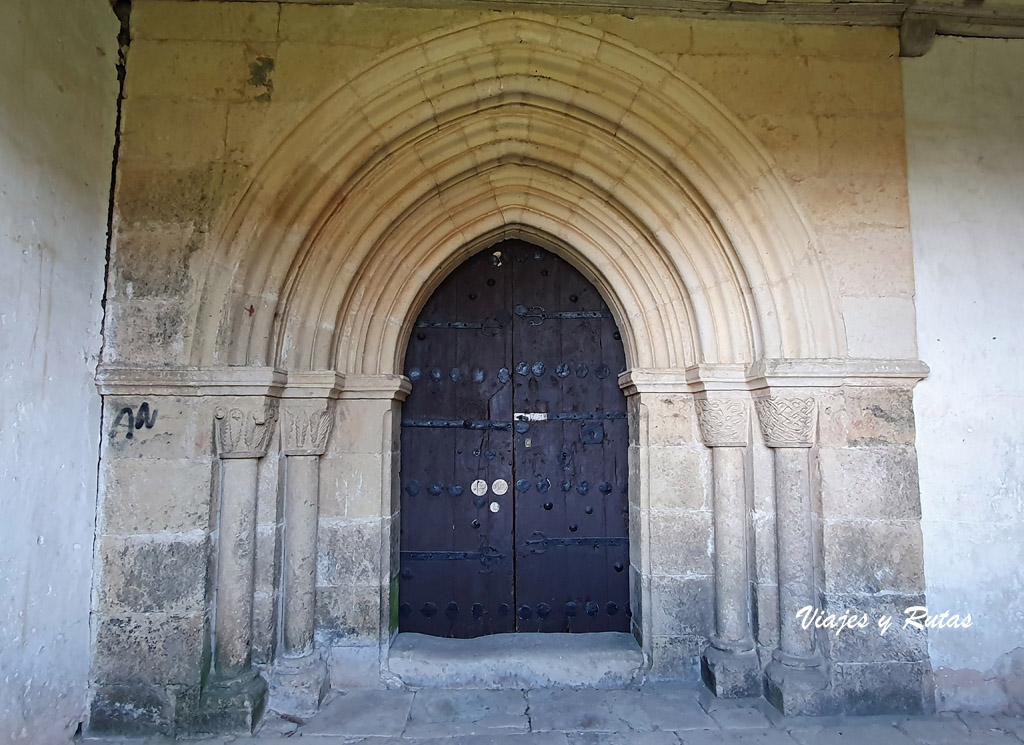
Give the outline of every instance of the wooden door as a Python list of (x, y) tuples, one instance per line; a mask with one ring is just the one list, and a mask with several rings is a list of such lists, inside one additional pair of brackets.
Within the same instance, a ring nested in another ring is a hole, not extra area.
[(629, 627), (628, 587), (627, 430), (624, 398), (616, 379), (624, 367), (624, 352), (613, 318), (596, 289), (576, 269), (552, 253), (519, 241), (506, 241), (470, 258), (447, 278), (427, 303), (413, 329), (404, 368), (414, 387), (404, 406), (402, 424), (400, 630), (461, 638), (512, 631), (626, 631)]

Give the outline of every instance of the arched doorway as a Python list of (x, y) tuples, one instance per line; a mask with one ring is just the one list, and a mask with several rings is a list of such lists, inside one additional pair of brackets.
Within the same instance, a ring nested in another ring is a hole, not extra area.
[(414, 386), (403, 407), (401, 445), (402, 518), (399, 629), (440, 636), (469, 637), (512, 631), (583, 632), (629, 631), (627, 460), (628, 431), (625, 397), (618, 385), (618, 374), (626, 369), (623, 344), (611, 312), (594, 285), (556, 254), (520, 240), (507, 240), (473, 256), (453, 271), (431, 296), (414, 325), (406, 356), (405, 373)]

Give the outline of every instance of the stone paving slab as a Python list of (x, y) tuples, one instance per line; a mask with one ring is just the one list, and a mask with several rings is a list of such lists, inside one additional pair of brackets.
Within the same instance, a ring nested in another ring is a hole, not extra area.
[(912, 739), (892, 725), (874, 724), (860, 724), (853, 722), (835, 727), (810, 727), (791, 730), (791, 735), (801, 745), (848, 745), (852, 742), (869, 744), (874, 743), (885, 743), (885, 745), (915, 745)]
[[(757, 731), (704, 731), (684, 733), (681, 734), (682, 745), (796, 745), (796, 741), (785, 731), (770, 729)], [(858, 741), (852, 741), (851, 745), (883, 745), (880, 743), (869, 744)]]
[(530, 729), (525, 692), (512, 690), (464, 690), (424, 689), (416, 693), (404, 735), (408, 738), (444, 737), (458, 735), (506, 734), (527, 733)]
[(340, 692), (325, 704), (312, 720), (300, 728), (304, 736), (317, 735), (333, 735), (345, 737), (359, 737), (376, 736), (391, 737), (401, 735), (407, 724), (415, 693), (408, 691), (371, 690), (355, 690), (348, 692)]
[[(1002, 716), (944, 714), (928, 717), (886, 716), (873, 717), (783, 718), (762, 699), (726, 701), (709, 697), (697, 686), (649, 684), (639, 689), (613, 690), (538, 689), (529, 691), (468, 689), (360, 690), (333, 693), (319, 714), (303, 725), (270, 715), (255, 737), (231, 736), (201, 740), (208, 745), (248, 742), (258, 745), (428, 745), (1024, 745), (1024, 719)], [(162, 738), (128, 740), (85, 738), (87, 745), (171, 745), (174, 741)]]

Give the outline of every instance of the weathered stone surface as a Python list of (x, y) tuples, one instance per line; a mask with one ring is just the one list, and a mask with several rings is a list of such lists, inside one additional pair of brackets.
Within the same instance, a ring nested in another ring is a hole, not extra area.
[(707, 637), (697, 634), (677, 634), (669, 636), (653, 636), (650, 641), (650, 647), (652, 658), (652, 666), (648, 676), (655, 681), (681, 681), (700, 682), (700, 655), (707, 642)]
[(953, 745), (964, 742), (971, 742), (969, 731), (966, 725), (954, 715), (941, 716), (925, 718), (906, 718), (898, 721), (897, 726), (901, 731), (922, 745)]
[(768, 702), (786, 716), (818, 716), (838, 714), (841, 710), (841, 704), (836, 701), (829, 687), (830, 680), (827, 668), (823, 666), (809, 667), (788, 667), (774, 660), (766, 666), (764, 695)]
[(320, 513), (323, 518), (365, 518), (381, 516), (384, 503), (382, 491), (382, 457), (379, 453), (339, 453), (326, 455), (321, 459), (320, 468), (321, 492)]
[(791, 55), (797, 50), (794, 27), (780, 26), (765, 30), (752, 23), (742, 22), (730, 24), (723, 24), (712, 21), (692, 21), (693, 46), (691, 52), (698, 55), (736, 55), (746, 57), (754, 57), (776, 55)]
[(407, 633), (400, 634), (391, 646), (389, 660), (391, 670), (409, 686), (515, 690), (577, 685), (595, 689), (617, 689), (630, 685), (639, 675), (643, 665), (643, 655), (634, 638), (627, 633), (609, 632), (594, 635), (561, 633), (524, 635), (500, 634), (461, 640)]
[(798, 50), (809, 55), (846, 59), (864, 59), (869, 60), (892, 57), (898, 53), (899, 41), (898, 34), (895, 29), (834, 27), (815, 25), (795, 25), (793, 29)]
[(317, 651), (303, 657), (292, 659), (286, 657), (278, 660), (270, 674), (268, 708), (280, 714), (288, 715), (299, 720), (306, 720), (316, 714), (330, 687), (329, 671), (326, 659)]
[[(456, 246), (505, 219), (586, 247), (590, 270), (622, 306), (615, 309), (638, 366), (656, 368), (659, 385), (631, 397), (631, 604), (659, 674), (695, 675), (694, 662), (711, 630), (710, 455), (699, 439), (687, 364), (739, 359), (777, 344), (779, 354), (840, 355), (844, 317), (853, 347), (873, 354), (912, 350), (912, 289), (894, 281), (876, 293), (871, 284), (880, 264), (892, 263), (904, 281), (908, 249), (898, 64), (887, 56), (893, 32), (854, 30), (868, 52), (831, 31), (779, 26), (750, 27), (684, 19), (600, 14), (578, 21), (611, 34), (604, 38), (545, 15), (521, 18), (464, 10), (292, 5), (251, 7), (143, 3), (131, 65), (115, 219), (124, 250), (112, 260), (117, 294), (110, 306), (110, 353), (152, 363), (154, 352), (176, 362), (205, 359), (383, 374), (399, 360), (407, 313), (450, 256), (414, 246)], [(390, 629), (387, 586), (398, 566), (397, 531), (380, 522), (399, 511), (396, 406), (391, 400), (343, 398), (321, 471), (317, 618), (319, 640), (374, 650)], [(258, 469), (255, 646), (269, 658), (276, 605), (283, 471), (274, 440)], [(851, 525), (828, 532), (825, 554), (830, 581), (851, 591), (897, 588), (914, 567), (891, 569), (892, 527)], [(744, 501), (753, 499), (754, 555), (762, 641), (775, 643), (775, 528), (771, 456), (758, 444)], [(907, 517), (883, 489), (857, 491), (850, 474), (868, 464), (853, 460), (822, 464), (825, 491), (825, 517)], [(835, 435), (856, 448), (909, 443), (908, 406), (866, 395)], [(838, 293), (847, 304), (833, 308), (829, 287), (814, 278), (836, 275), (831, 256), (855, 253), (868, 224), (900, 252), (889, 261), (878, 251)], [(561, 173), (572, 172), (621, 197), (628, 220), (601, 222), (606, 209)], [(499, 94), (509, 106), (501, 142), (489, 142), (486, 110)], [(836, 556), (875, 542), (891, 550), (841, 567)], [(721, 224), (737, 246), (719, 245), (692, 226)], [(545, 164), (524, 185), (512, 177), (527, 154)], [(714, 100), (649, 57), (650, 52), (696, 77)], [(168, 525), (203, 519), (201, 501), (178, 514), (170, 510)], [(897, 311), (902, 326), (881, 340), (878, 329), (888, 310)], [(602, 128), (614, 121), (631, 148), (622, 152)], [(478, 179), (494, 158), (493, 194), (479, 192)], [(443, 36), (394, 51), (413, 36), (441, 29)], [(816, 336), (823, 317), (840, 328), (836, 340)], [(569, 104), (584, 114), (576, 121), (548, 119)], [(159, 512), (136, 522), (119, 517), (125, 529), (159, 524)], [(208, 417), (187, 438), (198, 448), (210, 427)], [(879, 565), (898, 576), (866, 587)], [(366, 71), (335, 98), (327, 96), (361, 68)], [(749, 141), (761, 137), (774, 162)], [(190, 306), (193, 277), (203, 297)], [(637, 244), (624, 261), (622, 240)], [(385, 237), (369, 217), (394, 230)], [(755, 286), (733, 285), (734, 272)], [(477, 28), (459, 24), (487, 16)], [(880, 485), (893, 474), (879, 467)]]
[(350, 645), (354, 644), (361, 645), (376, 644), (379, 637), (380, 612), (380, 586), (358, 586), (344, 585), (318, 587), (316, 593), (316, 638), (318, 643)]
[(126, 96), (132, 98), (144, 96), (189, 99), (239, 100), (243, 97), (248, 72), (246, 44), (236, 42), (206, 41), (193, 40), (170, 41), (140, 39), (132, 45), (133, 67), (132, 79), (126, 82)]
[(685, 445), (699, 442), (697, 435), (697, 421), (692, 396), (681, 394), (674, 395), (653, 395), (644, 397), (644, 403), (648, 410), (648, 436), (651, 444), (661, 446)]
[(794, 741), (787, 733), (776, 730), (769, 730), (756, 732), (735, 732), (725, 733), (718, 731), (711, 731), (687, 733), (684, 739), (684, 745), (791, 745)]
[(316, 719), (303, 729), (303, 735), (329, 734), (350, 737), (363, 737), (368, 736), (387, 737), (400, 735), (407, 723), (413, 700), (413, 693), (404, 692), (361, 690), (340, 693), (325, 705)]
[(646, 611), (651, 614), (654, 633), (659, 636), (686, 634), (709, 636), (713, 630), (713, 581), (707, 577), (677, 577), (653, 576), (651, 582), (653, 607)]
[(851, 741), (885, 743), (885, 745), (910, 745), (911, 740), (891, 725), (874, 723), (868, 724), (861, 724), (854, 721), (848, 721), (839, 727), (821, 727), (805, 729), (794, 729), (791, 734), (802, 745), (820, 744), (825, 745), (837, 745)]
[[(842, 309), (851, 354), (860, 357), (875, 357), (895, 359), (915, 358), (917, 354), (916, 338), (914, 334), (915, 324), (915, 311), (913, 299), (900, 297), (890, 298), (843, 298)], [(910, 220), (899, 216), (894, 206), (889, 207), (894, 213), (890, 219), (895, 222), (903, 218), (904, 224)], [(892, 205), (899, 204), (894, 194)], [(861, 194), (868, 189), (858, 189)]]
[(885, 590), (909, 593), (918, 593), (924, 591), (924, 573), (920, 525), (915, 521), (878, 520), (874, 521), (825, 521), (824, 528), (824, 562), (826, 590), (831, 593), (873, 593)]
[(725, 730), (754, 730), (766, 728), (769, 724), (768, 718), (760, 711), (753, 707), (741, 706), (719, 706), (711, 709), (710, 714), (716, 723)]
[(256, 729), (265, 709), (267, 698), (267, 684), (263, 678), (253, 673), (249, 673), (229, 680), (216, 680), (209, 682), (203, 690), (195, 716), (186, 726), (189, 731), (203, 733), (240, 732), (251, 733)]
[(828, 520), (849, 519), (873, 520), (884, 519), (911, 519), (920, 517), (920, 498), (916, 451), (911, 447), (872, 447), (836, 449), (822, 448), (819, 452), (823, 517)]
[[(824, 628), (819, 637), (826, 640), (830, 659), (840, 662), (916, 662), (928, 660), (928, 636), (925, 630), (906, 625), (906, 609), (915, 606), (926, 606), (925, 595), (904, 595), (887, 593), (879, 596), (861, 595), (828, 595), (822, 609), (827, 614), (838, 616), (844, 614), (855, 615), (861, 620), (865, 615), (868, 619), (866, 628), (846, 629), (838, 633)], [(885, 617), (891, 618), (891, 624), (883, 635), (878, 622)]]
[(651, 565), (653, 574), (674, 575), (698, 575), (707, 576), (712, 574), (713, 537), (711, 523), (712, 513), (686, 510), (659, 510), (651, 510), (649, 517), (651, 528)]
[(163, 538), (133, 538), (101, 537), (99, 553), (105, 568), (99, 590), (101, 612), (106, 614), (147, 613), (187, 614), (201, 612), (205, 605), (205, 581), (210, 548), (204, 533)]
[(754, 584), (753, 589), (755, 601), (753, 607), (752, 629), (754, 637), (758, 644), (771, 649), (777, 647), (780, 633), (778, 603), (779, 599), (777, 586), (773, 584)]
[(277, 640), (277, 630), (279, 615), (279, 606), (277, 593), (270, 593), (263, 591), (255, 591), (253, 599), (252, 645), (253, 663), (259, 665), (270, 664), (273, 660), (276, 652)]
[(685, 446), (653, 446), (647, 455), (650, 459), (650, 480), (649, 489), (652, 508), (701, 510), (709, 508), (711, 503), (708, 473), (711, 469), (705, 447), (698, 449)]
[(344, 520), (321, 519), (317, 544), (317, 582), (318, 586), (350, 585), (379, 586), (380, 564), (384, 559), (381, 549), (381, 521), (376, 519)]
[(384, 448), (385, 426), (385, 418), (390, 419), (392, 414), (392, 401), (388, 399), (345, 399), (338, 402), (336, 420), (334, 427), (334, 440), (336, 453), (367, 453), (380, 454)]
[(100, 529), (104, 534), (125, 536), (165, 532), (169, 534), (184, 533), (207, 529), (210, 523), (211, 496), (214, 465), (209, 458), (184, 460), (151, 458), (141, 459), (122, 457), (105, 461), (102, 465), (104, 489), (100, 525)]
[(717, 697), (722, 699), (760, 697), (763, 690), (763, 678), (759, 659), (755, 649), (740, 652), (724, 651), (709, 645), (705, 650), (701, 660), (701, 676), (705, 684)]
[(555, 689), (551, 690), (530, 691), (528, 695), (532, 729), (539, 731), (552, 730), (570, 732), (584, 731), (613, 732), (631, 728), (630, 719), (635, 717), (635, 692), (610, 692), (587, 690), (576, 691)]
[(527, 713), (527, 702), (525, 692), (509, 690), (498, 691), (422, 689), (416, 693), (404, 735), (408, 737), (443, 737), (457, 735), (472, 735), (527, 732), (531, 726)]
[(913, 445), (915, 434), (914, 415), (910, 390), (904, 389), (847, 387), (822, 397), (819, 441), (823, 447), (839, 448)]
[[(209, 229), (216, 213), (223, 203), (241, 184), (245, 170), (244, 166), (225, 162), (205, 163), (199, 166), (157, 170), (148, 164), (125, 160), (119, 164), (122, 179), (119, 191), (119, 215), (124, 224), (131, 227), (166, 226), (193, 226), (199, 229)], [(140, 364), (157, 362), (151, 358), (139, 359)]]
[(123, 362), (146, 362), (172, 365), (180, 363), (184, 354), (186, 321), (185, 312), (179, 299), (138, 298), (113, 300), (108, 306), (110, 317), (116, 320), (116, 326), (112, 329), (108, 338), (111, 357)]
[(172, 735), (174, 726), (174, 700), (162, 687), (143, 684), (127, 685), (99, 685), (93, 693), (89, 713), (89, 733), (99, 735), (111, 732), (119, 735), (140, 736), (157, 734)]
[(154, 614), (98, 616), (92, 678), (99, 683), (132, 686), (139, 683), (198, 687), (208, 660), (206, 653), (208, 628), (204, 614), (180, 615)]
[(279, 8), (272, 5), (238, 5), (228, 2), (197, 3), (173, 1), (169, 2), (143, 2), (133, 17), (134, 31), (140, 38), (157, 39), (236, 41), (269, 41), (277, 38)]
[(840, 662), (834, 665), (833, 685), (836, 697), (841, 703), (845, 712), (852, 715), (895, 713), (906, 714), (926, 714), (931, 707), (931, 701), (925, 699), (925, 693), (930, 690), (931, 665), (927, 662), (848, 663)]
[(911, 238), (907, 231), (903, 228), (868, 225), (852, 227), (825, 228), (821, 235), (823, 243), (839, 246), (857, 245), (857, 250), (835, 250), (831, 255), (838, 289), (843, 296), (869, 297), (873, 296), (904, 297), (912, 294), (914, 283), (914, 271)]
[(145, 459), (175, 461), (208, 458), (213, 454), (212, 441), (212, 430), (209, 426), (209, 419), (193, 399), (179, 397), (139, 395), (135, 396), (105, 396), (103, 427), (105, 454), (111, 459)]

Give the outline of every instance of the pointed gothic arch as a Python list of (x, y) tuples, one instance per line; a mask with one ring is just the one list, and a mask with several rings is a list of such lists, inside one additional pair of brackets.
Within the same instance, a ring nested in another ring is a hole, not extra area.
[(223, 270), (209, 273), (195, 310), (190, 364), (271, 365), (293, 371), (332, 369), (355, 374), (396, 373), (408, 327), (430, 292), (453, 265), (483, 242), (506, 236), (527, 236), (571, 258), (609, 299), (624, 334), (629, 366), (636, 369), (682, 368), (700, 363), (748, 363), (764, 358), (835, 358), (846, 353), (841, 320), (816, 252), (813, 234), (763, 148), (707, 93), (650, 55), (610, 35), (567, 21), (517, 15), (458, 27), (408, 43), (347, 80), (277, 144), (227, 221), (214, 263)]

